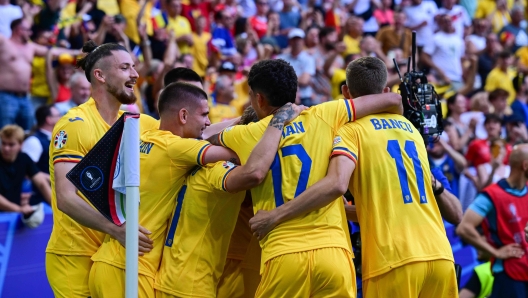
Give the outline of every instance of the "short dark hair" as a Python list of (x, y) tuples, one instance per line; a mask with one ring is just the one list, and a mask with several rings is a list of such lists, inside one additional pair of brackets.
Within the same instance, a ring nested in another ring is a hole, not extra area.
[(509, 96), (509, 92), (501, 88), (498, 88), (489, 93), (489, 94), (488, 98), (489, 102), (495, 101), (497, 99), (503, 97), (507, 97)]
[(298, 84), (297, 76), (292, 66), (287, 62), (281, 59), (276, 59), (274, 60), (266, 60), (260, 61), (253, 65), (248, 76), (248, 84), (253, 91), (253, 92), (263, 94), (271, 106), (276, 107), (280, 107), (287, 103), (295, 103)]
[(51, 116), (51, 111), (52, 105), (42, 105), (37, 109), (35, 113), (35, 117), (37, 122), (37, 127), (40, 127), (44, 125), (47, 117)]
[(510, 58), (512, 56), (511, 52), (510, 52), (506, 50), (501, 52), (498, 55), (499, 58), (504, 59)]
[(193, 70), (188, 68), (182, 67), (177, 67), (179, 68), (174, 68), (167, 72), (164, 77), (164, 86), (168, 86), (169, 84), (182, 81), (195, 82), (200, 82), (203, 86), (203, 81), (201, 77)]
[(89, 40), (83, 45), (82, 52), (88, 54), (79, 60), (78, 58), (76, 65), (85, 71), (85, 74), (88, 81), (91, 82), (91, 77), (90, 73), (95, 64), (101, 59), (110, 56), (112, 56), (112, 52), (121, 50), (122, 51), (128, 52), (125, 47), (116, 43), (106, 43), (99, 46), (93, 41)]
[(387, 68), (383, 61), (375, 57), (362, 57), (351, 62), (346, 69), (346, 79), (348, 88), (352, 97), (358, 97), (371, 94), (381, 94), (387, 83)]
[(516, 92), (520, 92), (522, 87), (524, 83), (525, 75), (521, 72), (519, 72), (512, 81), (513, 87)]
[(23, 18), (18, 18), (20, 19), (16, 19), (11, 22), (10, 27), (11, 30), (15, 30), (23, 21)]
[(176, 82), (170, 84), (164, 88), (159, 97), (158, 106), (158, 110), (160, 115), (161, 115), (172, 107), (183, 108), (189, 109), (195, 107), (196, 102), (199, 100), (207, 100), (208, 96), (202, 89), (190, 84), (182, 82)]
[(496, 122), (502, 124), (502, 119), (499, 115), (492, 113), (485, 115), (485, 119), (484, 123), (485, 125), (491, 122)]
[(336, 29), (333, 27), (327, 27), (329, 26), (321, 28), (319, 32), (318, 37), (321, 41), (322, 38), (324, 38), (334, 32), (336, 32)]

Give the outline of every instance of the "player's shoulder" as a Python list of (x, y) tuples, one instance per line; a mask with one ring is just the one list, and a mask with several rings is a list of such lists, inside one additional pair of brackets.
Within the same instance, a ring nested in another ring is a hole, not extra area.
[(88, 101), (76, 107), (69, 109), (67, 113), (59, 120), (55, 126), (55, 128), (60, 127), (69, 127), (73, 128), (78, 127), (81, 129), (84, 127), (91, 127), (94, 120), (89, 111), (94, 103), (93, 99), (89, 99)]
[(158, 129), (159, 127), (159, 120), (158, 120), (154, 118), (149, 115), (145, 114), (140, 114), (140, 127), (141, 131), (145, 131), (153, 129)]

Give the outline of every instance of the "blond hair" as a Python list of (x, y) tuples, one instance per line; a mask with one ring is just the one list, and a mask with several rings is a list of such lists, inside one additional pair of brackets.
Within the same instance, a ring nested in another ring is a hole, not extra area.
[(24, 139), (25, 135), (24, 131), (20, 126), (16, 125), (5, 125), (0, 131), (0, 138), (5, 139), (10, 139), (14, 138), (20, 143), (22, 143)]

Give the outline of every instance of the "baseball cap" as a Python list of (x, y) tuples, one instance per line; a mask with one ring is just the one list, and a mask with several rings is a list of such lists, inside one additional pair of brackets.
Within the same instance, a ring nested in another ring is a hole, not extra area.
[(219, 72), (225, 71), (230, 72), (235, 72), (237, 71), (236, 67), (233, 63), (228, 61), (223, 61), (225, 62), (222, 62), (219, 68)]
[(305, 36), (305, 34), (303, 30), (298, 28), (293, 28), (295, 29), (291, 29), (288, 34), (288, 39), (299, 38), (304, 38)]
[(22, 221), (27, 227), (31, 228), (35, 228), (41, 225), (43, 221), (45, 216), (44, 211), (44, 207), (43, 203), (39, 203), (41, 204), (30, 206), (33, 208), (34, 212), (27, 218), (26, 219), (23, 215), (21, 218)]

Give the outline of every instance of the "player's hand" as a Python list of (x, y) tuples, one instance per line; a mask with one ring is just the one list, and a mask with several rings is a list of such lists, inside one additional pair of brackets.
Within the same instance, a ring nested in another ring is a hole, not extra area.
[(274, 117), (280, 120), (283, 120), (285, 125), (289, 123), (298, 116), (303, 111), (307, 109), (307, 107), (303, 105), (298, 105), (290, 103), (287, 103), (277, 110)]
[(495, 257), (499, 259), (520, 258), (524, 255), (524, 252), (519, 243), (512, 243), (499, 248), (495, 254)]
[(276, 225), (275, 221), (270, 211), (258, 210), (254, 217), (250, 219), (249, 223), (254, 236), (259, 240), (263, 239)]
[[(151, 235), (151, 232), (139, 225), (138, 239), (139, 243), (138, 244), (138, 252), (141, 257), (146, 253), (150, 252), (154, 246), (152, 245), (153, 241), (146, 235)], [(122, 246), (126, 248), (126, 223), (119, 227), (119, 232), (113, 236)]]

